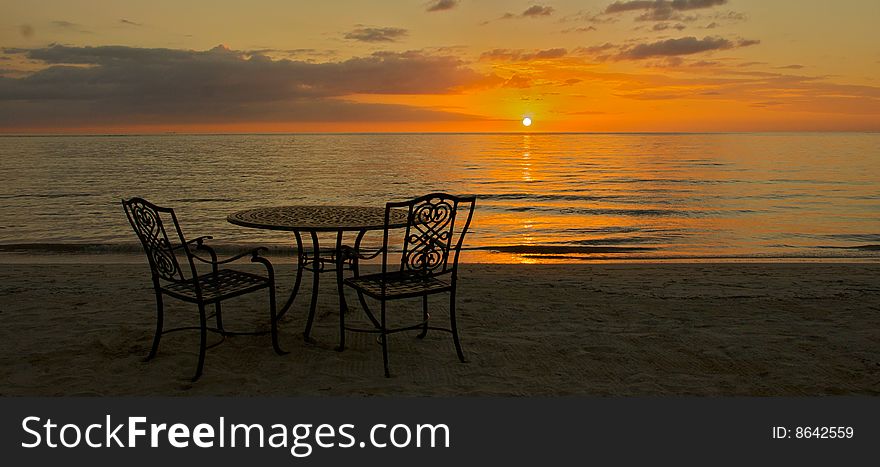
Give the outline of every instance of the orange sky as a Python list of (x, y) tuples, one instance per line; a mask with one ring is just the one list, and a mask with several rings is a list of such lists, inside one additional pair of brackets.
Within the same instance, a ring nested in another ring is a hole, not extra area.
[[(880, 1), (764, 1), (744, 0), (608, 1), (417, 1), (381, 2), (335, 1), (306, 6), (297, 2), (155, 1), (148, 6), (98, 0), (0, 3), (5, 13), (0, 25), (0, 133), (253, 132), (333, 132), (656, 131), (880, 131), (880, 47), (874, 23), (880, 16)], [(535, 123), (527, 129), (519, 122), (528, 115)]]

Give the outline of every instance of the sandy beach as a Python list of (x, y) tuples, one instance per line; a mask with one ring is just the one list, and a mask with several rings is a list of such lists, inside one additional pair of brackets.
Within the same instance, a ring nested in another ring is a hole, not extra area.
[[(66, 261), (61, 264), (0, 264), (0, 396), (70, 395), (432, 395), (599, 396), (686, 395), (803, 396), (880, 393), (880, 263), (802, 263), (498, 265), (463, 264), (459, 301), (459, 322), (468, 363), (457, 362), (450, 335), (432, 331), (422, 342), (409, 333), (396, 334), (390, 339), (391, 378), (383, 378), (381, 352), (372, 335), (348, 333), (348, 350), (336, 353), (338, 315), (335, 291), (329, 275), (322, 285), (313, 345), (301, 340), (310, 285), (305, 281), (300, 297), (281, 324), (281, 342), (289, 355), (274, 355), (268, 336), (235, 336), (208, 351), (204, 376), (196, 384), (189, 381), (197, 357), (198, 333), (187, 332), (165, 335), (156, 359), (145, 363), (155, 323), (155, 304), (146, 264), (106, 264), (93, 260), (88, 262)], [(240, 330), (265, 329), (268, 320), (263, 293), (225, 303), (226, 328)], [(196, 307), (172, 300), (166, 306), (166, 326), (197, 324)], [(401, 302), (389, 308), (394, 316), (418, 317), (421, 305), (415, 300)], [(279, 301), (288, 294), (293, 265), (279, 264)], [(448, 320), (446, 301), (439, 297), (432, 305), (433, 317), (440, 325)], [(355, 298), (349, 295), (352, 319), (363, 319)]]

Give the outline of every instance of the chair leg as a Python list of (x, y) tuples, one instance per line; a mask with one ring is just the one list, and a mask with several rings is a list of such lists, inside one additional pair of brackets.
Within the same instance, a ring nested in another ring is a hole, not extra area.
[(345, 298), (344, 289), (344, 285), (340, 283), (338, 287), (339, 301), (340, 306), (339, 313), (339, 344), (336, 350), (341, 352), (345, 350), (345, 315), (348, 311), (347, 303)]
[(390, 377), (389, 365), (388, 360), (388, 336), (386, 324), (386, 301), (382, 299), (381, 304), (381, 340), (382, 346), (385, 377)]
[(193, 382), (197, 381), (202, 374), (204, 364), (207, 341), (207, 328), (205, 306), (202, 302), (198, 304), (200, 317), (200, 347), (199, 358), (196, 372), (192, 379)]
[(279, 356), (288, 353), (281, 348), (278, 337), (277, 323), (279, 319), (277, 314), (274, 281), (273, 279), (268, 288), (269, 290), (269, 302), (271, 326), (271, 334), (273, 349)]
[(163, 330), (164, 315), (164, 311), (162, 293), (157, 290), (156, 292), (157, 314), (157, 320), (156, 329), (150, 353), (145, 359), (145, 361), (149, 361), (156, 356)]
[(464, 354), (462, 348), (457, 328), (456, 316), (455, 311), (455, 290), (454, 287), (450, 293), (450, 321), (453, 338), (459, 360), (463, 363), (466, 362)]
[(422, 330), (417, 336), (417, 338), (422, 339), (425, 337), (428, 331), (428, 321), (429, 317), (428, 308), (428, 295), (423, 295), (423, 320), (424, 322)]
[(222, 317), (221, 302), (215, 302), (215, 316), (217, 328), (221, 334), (226, 334), (223, 326)]

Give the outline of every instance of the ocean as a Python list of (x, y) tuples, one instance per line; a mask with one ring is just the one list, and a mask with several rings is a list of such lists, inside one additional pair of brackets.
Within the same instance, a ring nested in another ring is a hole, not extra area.
[(433, 191), (478, 195), (477, 206), (462, 261), (513, 262), (546, 262), (596, 260), (833, 259), (880, 260), (880, 133), (658, 134), (307, 134), (64, 136), (0, 136), (0, 251), (24, 253), (34, 251), (95, 253), (139, 250), (119, 201), (135, 195), (175, 208), (188, 236), (211, 234), (220, 245), (265, 244), (281, 250), (292, 246), (291, 234), (242, 228), (225, 222), (228, 213), (253, 207), (292, 204), (336, 204), (382, 206), (386, 200), (399, 200)]

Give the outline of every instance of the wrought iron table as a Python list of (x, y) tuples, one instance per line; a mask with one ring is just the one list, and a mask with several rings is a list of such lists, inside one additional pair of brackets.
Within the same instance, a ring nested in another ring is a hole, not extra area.
[[(244, 227), (293, 232), (296, 240), (298, 258), (295, 282), (290, 296), (278, 314), (276, 319), (281, 319), (291, 307), (299, 290), (303, 269), (313, 271), (313, 286), (308, 318), (303, 336), (307, 342), (315, 342), (309, 337), (316, 311), (320, 274), (324, 272), (336, 272), (338, 290), (342, 294), (344, 258), (342, 254), (343, 236), (344, 232), (358, 232), (354, 246), (357, 251), (364, 236), (369, 230), (382, 230), (385, 226), (385, 207), (345, 206), (304, 206), (300, 205), (257, 208), (235, 212), (227, 217), (228, 222)], [(336, 232), (336, 242), (331, 258), (321, 257), (318, 235), (321, 232)], [(408, 220), (408, 212), (404, 210), (391, 210), (389, 218), (389, 227), (398, 228), (406, 227)], [(311, 257), (304, 248), (302, 235), (308, 232), (312, 241)], [(351, 260), (351, 269), (358, 275), (358, 262), (356, 257)], [(333, 263), (332, 269), (324, 266), (328, 263)], [(363, 298), (359, 293), (359, 297), (363, 303)]]

